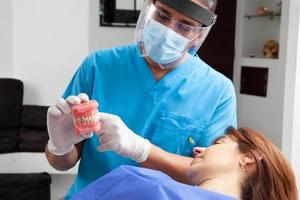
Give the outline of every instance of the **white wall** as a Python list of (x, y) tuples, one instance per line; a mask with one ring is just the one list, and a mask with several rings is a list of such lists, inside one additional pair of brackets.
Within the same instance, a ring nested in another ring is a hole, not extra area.
[[(264, 43), (269, 40), (272, 39), (279, 41), (279, 31), (278, 27), (280, 27), (280, 17), (274, 17), (271, 21), (269, 17), (253, 18), (249, 19), (243, 16), (243, 34), (242, 32), (244, 38), (241, 44), (243, 45), (242, 52), (242, 56), (249, 56), (250, 53), (254, 53), (256, 57), (263, 57), (263, 51), (262, 51)], [(257, 9), (258, 5), (262, 5), (266, 7), (270, 10), (278, 11), (280, 9), (277, 5), (281, 0), (252, 0), (250, 1), (244, 1), (245, 6), (243, 8), (245, 14), (248, 15), (255, 14)]]
[(135, 28), (131, 28), (105, 27), (100, 27), (99, 24), (99, 0), (90, 0), (89, 13), (90, 13), (89, 28), (89, 51), (92, 52), (98, 49), (106, 48), (110, 48), (116, 46), (127, 44), (134, 42), (134, 34)]
[(13, 48), (12, 50), (13, 44), (13, 4), (11, 0), (1, 0), (0, 3), (0, 78), (3, 77), (12, 77), (13, 73)]
[[(259, 58), (261, 55), (263, 45), (266, 39), (266, 36), (260, 32), (272, 33), (273, 32), (278, 34), (282, 29), (280, 26), (279, 22), (284, 20), (265, 18), (256, 18), (248, 19), (243, 16), (246, 14), (254, 14), (256, 5), (261, 5), (258, 0), (254, 1), (242, 0), (237, 1), (236, 36), (235, 46), (236, 52), (234, 70), (234, 81), (237, 97), (237, 107), (238, 125), (252, 128), (262, 132), (278, 146), (281, 147), (282, 139), (283, 104), (284, 92), (285, 82), (284, 84), (285, 65), (283, 56), (284, 50), (280, 51), (279, 59), (269, 59)], [(240, 85), (241, 67), (246, 66), (262, 68), (268, 68), (269, 71), (268, 78), (267, 97), (261, 97), (250, 95), (240, 94)], [(254, 51), (256, 56), (255, 58), (249, 58), (249, 51)], [(283, 35), (281, 34), (279, 40), (281, 46), (282, 42)], [(270, 26), (265, 25), (267, 22)], [(251, 4), (252, 9), (249, 8)], [(271, 37), (275, 36), (271, 34)]]
[[(294, 98), (295, 105), (294, 110), (295, 112), (293, 116), (294, 125), (293, 128), (293, 140), (292, 146), (293, 146), (291, 159), (292, 161), (293, 166), (295, 170), (296, 176), (298, 183), (298, 190), (300, 194), (300, 160), (299, 156), (300, 148), (299, 144), (300, 138), (300, 110), (300, 14), (298, 13), (299, 18), (298, 23), (298, 39), (297, 62), (296, 66), (297, 66), (296, 74), (295, 95), (295, 100)], [(298, 11), (300, 11), (300, 5), (298, 2)]]
[[(24, 82), (24, 104), (52, 105), (59, 96), (61, 96), (77, 67), (88, 54), (88, 27), (89, 15), (88, 10), (89, 2), (85, 0), (79, 0), (75, 1), (71, 0), (54, 0), (50, 1), (42, 0), (13, 0), (13, 7), (14, 11), (13, 22), (9, 22), (14, 25), (14, 72), (13, 76), (20, 79)], [(72, 182), (74, 175), (52, 175), (51, 194), (51, 199), (55, 200), (64, 197)]]
[(284, 55), (286, 58), (286, 65), (287, 67), (285, 77), (285, 91), (284, 104), (283, 137), (283, 143), (282, 148), (283, 152), (287, 155), (291, 162), (293, 166), (298, 183), (298, 191), (300, 191), (300, 158), (299, 156), (300, 148), (299, 144), (300, 140), (300, 98), (300, 2), (297, 0), (289, 0), (290, 4), (288, 8), (289, 10), (285, 17), (289, 17), (289, 22), (285, 26), (286, 31), (285, 32), (288, 36), (284, 47), (286, 50), (286, 54)]
[(66, 193), (69, 189), (73, 182), (74, 176), (75, 175), (70, 175), (64, 174), (66, 175), (58, 174), (52, 174), (51, 176), (52, 180), (51, 187), (51, 200), (61, 200), (64, 196), (65, 198)]
[[(14, 30), (14, 77), (21, 79), (24, 83), (24, 104), (51, 105), (62, 93), (73, 74), (82, 61), (89, 53), (99, 49), (128, 44), (134, 42), (134, 28), (126, 28), (104, 27), (99, 27), (99, 0), (94, 0), (86, 1), (82, 0), (76, 1), (66, 0), (62, 1), (30, 0), (26, 1), (18, 0), (14, 0), (14, 22), (13, 20)], [(0, 69), (1, 74), (4, 71)]]
[[(239, 126), (248, 126), (259, 130), (266, 134), (273, 142), (279, 146), (291, 162), (299, 184), (300, 176), (300, 159), (299, 155), (300, 149), (299, 143), (300, 139), (300, 57), (300, 0), (288, 0), (282, 1), (282, 11), (280, 27), (280, 37), (279, 41), (280, 45), (279, 59), (270, 59), (244, 58), (248, 55), (241, 53), (246, 44), (243, 40), (248, 38), (242, 38), (246, 33), (243, 32), (244, 10), (244, 2), (251, 3), (258, 1), (238, 0), (237, 17), (236, 52), (236, 56), (234, 74), (234, 79), (238, 100), (238, 118)], [(248, 66), (267, 67), (269, 70), (269, 78), (266, 98), (247, 95), (239, 94), (240, 76), (241, 66)], [(260, 37), (259, 31), (264, 31), (260, 28), (247, 35), (255, 33), (257, 37)], [(298, 189), (300, 192), (300, 186), (298, 183)], [(247, 32), (251, 30), (246, 28)], [(274, 23), (273, 21), (267, 22)], [(256, 42), (255, 40), (250, 42)]]
[[(75, 71), (86, 56), (91, 52), (97, 49), (108, 48), (118, 45), (122, 45), (134, 42), (134, 28), (123, 28), (99, 27), (99, 0), (79, 0), (75, 1), (69, 0), (54, 0), (50, 1), (42, 0), (0, 0), (0, 77), (8, 76), (21, 79), (24, 83), (24, 104), (50, 105), (54, 104), (55, 100), (62, 94)], [(75, 175), (56, 175), (52, 174), (51, 195), (51, 199), (55, 200), (64, 197), (70, 186)]]
[[(267, 97), (260, 97), (242, 94), (239, 93), (240, 87), (240, 80), (235, 83), (236, 92), (237, 96), (237, 107), (238, 125), (242, 127), (249, 127), (257, 130), (265, 134), (269, 138), (280, 148), (282, 144), (282, 132), (283, 110), (284, 83), (283, 78), (284, 73), (278, 64), (274, 64), (269, 67), (269, 73), (267, 93)], [(249, 65), (241, 65), (239, 68), (235, 68), (237, 78), (240, 79), (240, 77), (241, 66), (251, 66), (260, 67), (251, 61)]]
[(84, 0), (79, 0), (75, 1), (69, 0), (54, 0), (50, 1), (44, 0), (14, 0), (14, 34), (15, 76), (24, 82), (24, 104), (50, 105), (54, 103), (57, 97), (61, 96), (73, 73), (84, 58), (88, 53), (88, 1)]
[[(12, 61), (14, 57), (14, 68), (11, 62), (8, 68), (11, 75), (24, 81), (24, 104), (52, 105), (55, 101), (63, 92), (75, 71), (84, 58), (91, 52), (97, 49), (104, 48), (109, 48), (118, 45), (128, 44), (133, 42), (134, 34), (134, 28), (119, 28), (99, 27), (99, 0), (93, 0), (89, 1), (81, 0), (77, 1), (67, 0), (62, 1), (58, 0), (49, 1), (43, 0), (29, 0), (25, 1), (21, 0), (5, 0), (5, 2), (1, 1), (0, 8), (0, 15), (1, 19), (5, 19), (5, 25), (2, 26), (6, 37), (0, 38), (6, 41), (4, 46), (0, 45), (0, 52), (5, 51), (6, 55), (10, 51), (10, 55), (5, 57), (11, 60), (3, 60), (1, 56), (0, 63)], [(52, 175), (51, 194), (51, 199), (58, 199), (63, 197), (68, 190), (74, 177), (73, 175)], [(0, 65), (0, 76), (8, 69), (2, 69)], [(4, 22), (0, 21), (2, 25)]]
[[(295, 97), (294, 102), (295, 100), (294, 110), (293, 121), (293, 125), (292, 150), (291, 159), (295, 172), (298, 183), (298, 191), (300, 191), (300, 160), (299, 156), (300, 148), (299, 144), (300, 138), (300, 111), (300, 27), (299, 25), (298, 40), (298, 44), (297, 65), (296, 76), (295, 93)], [(299, 16), (299, 23), (300, 21), (300, 14)], [(300, 7), (299, 5), (299, 9), (300, 11)]]

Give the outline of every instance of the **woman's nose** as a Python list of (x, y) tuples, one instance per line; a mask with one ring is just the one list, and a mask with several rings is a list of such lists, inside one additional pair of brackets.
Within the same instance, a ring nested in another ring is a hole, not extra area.
[(194, 156), (196, 156), (201, 153), (202, 153), (207, 149), (204, 147), (195, 147), (194, 146), (193, 151)]

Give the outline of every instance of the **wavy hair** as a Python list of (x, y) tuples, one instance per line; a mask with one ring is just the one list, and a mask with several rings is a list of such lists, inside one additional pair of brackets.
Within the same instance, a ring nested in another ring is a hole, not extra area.
[(297, 188), (294, 174), (292, 169), (289, 163), (279, 149), (268, 139), (262, 134), (248, 128), (240, 128), (238, 129), (230, 128), (227, 133), (228, 135), (232, 136), (236, 139), (238, 143), (238, 147), (241, 153), (248, 154), (252, 155), (255, 160), (256, 164), (256, 168), (255, 172), (249, 175), (246, 179), (242, 185), (241, 199), (246, 200), (297, 200)]

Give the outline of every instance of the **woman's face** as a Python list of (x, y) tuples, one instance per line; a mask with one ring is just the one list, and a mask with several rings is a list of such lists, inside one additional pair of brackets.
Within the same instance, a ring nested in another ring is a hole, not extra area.
[(238, 148), (238, 143), (234, 139), (229, 136), (224, 136), (217, 140), (214, 144), (207, 148), (194, 148), (194, 158), (188, 170), (187, 174), (191, 184), (198, 185), (204, 181), (209, 179), (216, 178), (220, 176), (232, 174), (240, 171), (239, 162), (241, 158), (242, 154), (240, 152)]

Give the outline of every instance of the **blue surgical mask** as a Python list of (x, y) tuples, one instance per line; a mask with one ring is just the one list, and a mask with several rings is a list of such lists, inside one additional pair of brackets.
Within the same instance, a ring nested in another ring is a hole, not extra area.
[(144, 46), (146, 53), (152, 60), (161, 65), (165, 65), (174, 62), (182, 57), (186, 47), (190, 40), (184, 37), (167, 27), (152, 19), (151, 18), (145, 29), (143, 33), (143, 38)]

